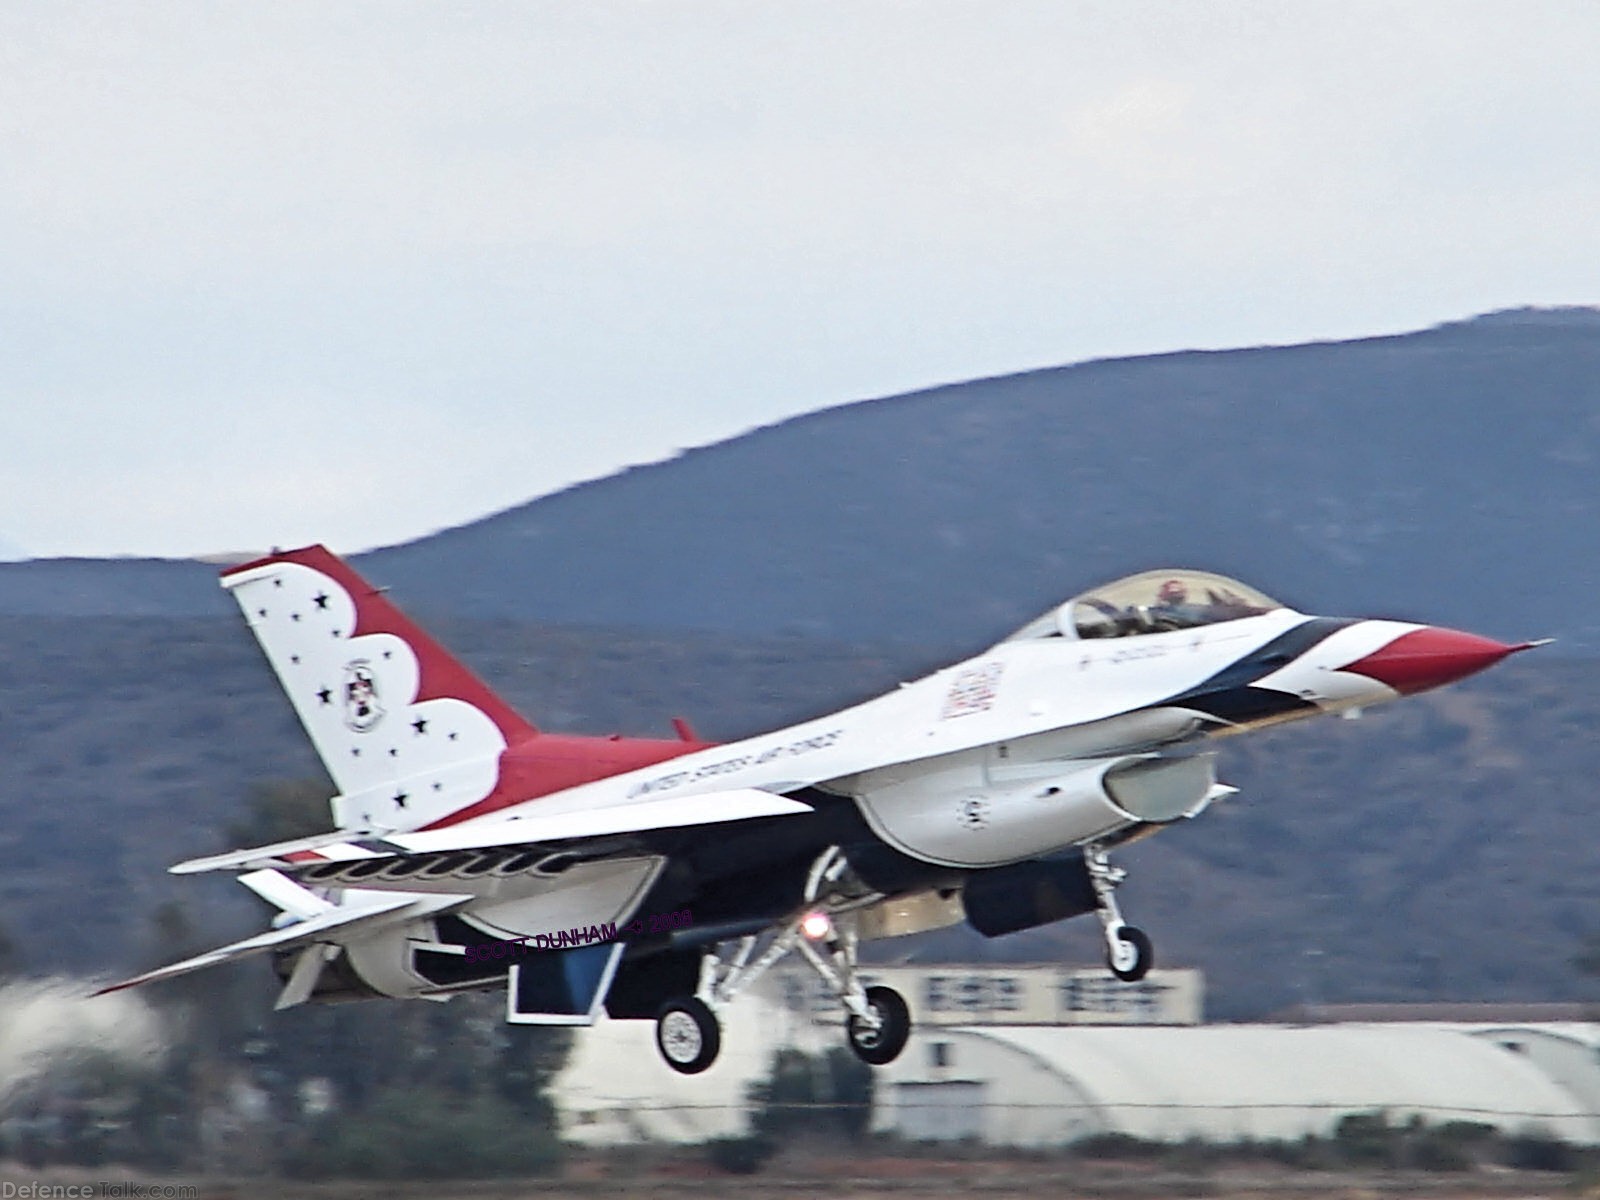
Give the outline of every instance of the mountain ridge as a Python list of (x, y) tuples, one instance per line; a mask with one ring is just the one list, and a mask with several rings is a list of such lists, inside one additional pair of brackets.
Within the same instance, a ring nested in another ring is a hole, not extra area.
[[(1600, 314), (1592, 310), (1515, 310), (1379, 337), (1230, 350), (1185, 350), (1040, 368), (828, 407), (549, 494), (445, 531), (353, 556), (363, 573), (402, 590), (422, 611), (488, 618), (763, 634), (779, 631), (853, 642), (916, 641), (957, 653), (978, 648), (1067, 596), (1132, 570), (1180, 563), (1224, 571), (1308, 611), (1426, 619), (1512, 640), (1556, 635), (1560, 654), (1600, 651), (1600, 534), (1594, 477), (1600, 466)], [(0, 613), (224, 613), (227, 608), (206, 567), (179, 560), (41, 560), (0, 566)]]

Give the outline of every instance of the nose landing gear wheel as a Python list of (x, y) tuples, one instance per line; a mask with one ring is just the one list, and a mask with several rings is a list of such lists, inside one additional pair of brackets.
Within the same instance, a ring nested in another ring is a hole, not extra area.
[(1108, 950), (1107, 959), (1108, 966), (1114, 976), (1125, 982), (1135, 982), (1143, 979), (1154, 964), (1153, 946), (1149, 937), (1140, 929), (1130, 926), (1124, 926), (1117, 930), (1117, 944)]
[(668, 1001), (659, 1012), (656, 1025), (656, 1042), (662, 1057), (671, 1068), (683, 1074), (696, 1074), (705, 1070), (715, 1061), (720, 1049), (720, 1029), (716, 1017), (705, 1003), (696, 997), (680, 997)]
[(899, 993), (885, 985), (866, 988), (865, 995), (868, 1006), (881, 1022), (875, 1030), (852, 1013), (847, 1020), (847, 1032), (851, 1048), (862, 1060), (871, 1065), (884, 1065), (894, 1060), (907, 1044), (911, 1027), (908, 1006)]

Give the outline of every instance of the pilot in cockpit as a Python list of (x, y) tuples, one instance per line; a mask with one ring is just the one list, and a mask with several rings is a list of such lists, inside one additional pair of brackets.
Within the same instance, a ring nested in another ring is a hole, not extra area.
[(1205, 616), (1205, 607), (1188, 603), (1188, 587), (1181, 579), (1169, 578), (1158, 589), (1155, 602), (1146, 609), (1145, 615), (1149, 628), (1154, 631), (1162, 631), (1186, 628), (1202, 623)]
[(1059, 628), (1081, 639), (1115, 638), (1194, 628), (1263, 614), (1283, 606), (1238, 582), (1203, 571), (1147, 571), (1082, 595), (1040, 621), (1019, 631), (1019, 635), (1048, 636)]

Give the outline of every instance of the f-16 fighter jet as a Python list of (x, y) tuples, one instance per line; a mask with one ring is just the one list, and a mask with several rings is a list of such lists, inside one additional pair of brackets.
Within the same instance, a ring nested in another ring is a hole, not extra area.
[(717, 1011), (791, 952), (816, 970), (845, 1011), (848, 1043), (869, 1064), (893, 1061), (911, 1032), (906, 1001), (890, 987), (864, 987), (856, 970), (859, 943), (965, 922), (992, 937), (1092, 912), (1100, 920), (1110, 972), (1137, 981), (1152, 967), (1151, 939), (1123, 919), (1114, 891), (1125, 875), (1109, 855), (1127, 842), (1196, 817), (1231, 790), (1215, 778), (1213, 739), (1297, 718), (1367, 706), (1459, 680), (1525, 648), (1442, 628), (1391, 621), (1305, 616), (1236, 581), (1193, 569), (1148, 571), (1070, 598), (974, 658), (823, 718), (724, 746), (701, 741), (680, 721), (676, 741), (541, 733), (325, 547), (309, 547), (232, 568), (223, 575), (339, 791), (330, 833), (181, 863), (174, 873), (227, 870), (283, 911), (268, 932), (106, 988), (107, 992), (254, 954), (270, 954), (284, 985), (277, 1006), (365, 997), (448, 999), (463, 991), (504, 988), (508, 1022), (591, 1024), (603, 1008), (612, 1019), (653, 1020), (665, 1063), (686, 1075), (707, 1069), (721, 1046)]

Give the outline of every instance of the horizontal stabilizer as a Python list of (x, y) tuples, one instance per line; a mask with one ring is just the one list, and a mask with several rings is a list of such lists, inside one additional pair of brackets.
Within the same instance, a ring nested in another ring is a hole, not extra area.
[(337, 906), (276, 870), (260, 870), (239, 877), (239, 882), (276, 907), (302, 921), (337, 911)]
[(814, 811), (805, 803), (756, 789), (741, 789), (580, 810), (546, 816), (535, 813), (473, 822), (435, 831), (388, 835), (363, 841), (335, 833), (186, 861), (168, 869), (175, 874), (234, 869), (293, 868), (312, 860), (290, 860), (289, 855), (315, 850), (320, 861), (560, 842), (766, 817), (796, 815)]
[(252, 869), (283, 865), (289, 861), (289, 855), (322, 849), (341, 844), (347, 844), (364, 836), (363, 831), (341, 830), (185, 861), (169, 868), (171, 874), (184, 874), (227, 869), (248, 868)]
[(209, 967), (278, 949), (343, 940), (330, 937), (333, 932), (367, 931), (369, 926), (382, 926), (436, 913), (466, 904), (472, 897), (461, 895), (421, 895), (410, 893), (378, 898), (367, 896), (356, 906), (335, 906), (321, 915), (260, 934), (99, 989), (92, 995), (100, 995), (159, 980), (179, 976)]

